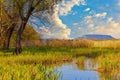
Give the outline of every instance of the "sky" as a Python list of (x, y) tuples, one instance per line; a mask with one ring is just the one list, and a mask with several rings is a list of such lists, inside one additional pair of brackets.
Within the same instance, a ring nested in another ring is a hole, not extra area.
[(51, 24), (50, 27), (46, 27), (44, 26), (41, 28), (39, 28), (43, 30), (39, 32), (42, 34), (42, 38), (48, 38), (66, 39), (77, 38), (83, 36), (81, 35), (92, 34), (97, 34), (110, 35), (116, 38), (120, 38), (120, 0), (65, 0), (55, 6), (53, 15), (48, 17)]

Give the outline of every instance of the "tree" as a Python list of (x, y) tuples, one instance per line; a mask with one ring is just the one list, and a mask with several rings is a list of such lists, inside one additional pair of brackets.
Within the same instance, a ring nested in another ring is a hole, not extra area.
[[(2, 22), (0, 28), (1, 26), (1, 31), (3, 31), (5, 31), (5, 35), (3, 48), (6, 49), (10, 48), (9, 47), (9, 45), (10, 39), (15, 27), (17, 27), (18, 28), (16, 40), (15, 53), (17, 54), (21, 53), (22, 49), (21, 46), (21, 37), (24, 30), (29, 21), (30, 21), (31, 17), (36, 17), (40, 16), (39, 19), (43, 20), (42, 21), (43, 24), (44, 22), (43, 18), (41, 18), (41, 14), (45, 13), (43, 12), (50, 14), (52, 14), (53, 13), (54, 5), (57, 4), (58, 1), (62, 1), (60, 0), (1, 0), (0, 4), (1, 4), (0, 12), (1, 10), (2, 14), (4, 12), (8, 20), (7, 22), (5, 18), (5, 24), (8, 24), (4, 26), (3, 25), (3, 20), (1, 19)], [(0, 34), (0, 38), (2, 34), (2, 32)]]
[[(15, 2), (11, 1), (13, 0), (10, 0), (6, 2), (6, 0), (3, 0), (0, 2), (1, 6), (1, 32), (2, 34), (4, 30), (4, 32), (3, 47), (4, 50), (9, 49), (10, 39), (14, 30), (15, 26), (16, 27), (19, 20), (18, 21), (19, 17), (18, 15), (17, 8), (13, 5), (15, 5)], [(3, 34), (0, 35), (3, 36)]]
[(36, 40), (40, 39), (40, 35), (32, 28), (34, 27), (30, 25), (26, 25), (26, 27), (23, 33), (21, 38), (22, 38), (23, 41), (32, 40)]
[(17, 7), (19, 11), (19, 15), (21, 20), (21, 22), (17, 35), (16, 42), (16, 46), (15, 53), (17, 54), (21, 53), (22, 50), (21, 45), (21, 36), (25, 28), (25, 27), (29, 20), (32, 15), (37, 16), (35, 15), (39, 15), (39, 13), (45, 12), (45, 11), (49, 13), (52, 13), (54, 6), (59, 0), (14, 0), (16, 3)]

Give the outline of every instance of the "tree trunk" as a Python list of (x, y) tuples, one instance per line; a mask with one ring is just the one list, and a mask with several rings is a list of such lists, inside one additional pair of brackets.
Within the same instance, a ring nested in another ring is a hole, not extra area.
[(29, 18), (31, 14), (34, 9), (31, 5), (30, 9), (29, 9), (27, 14), (26, 17), (22, 17), (21, 20), (22, 18), (22, 22), (17, 34), (16, 43), (15, 53), (18, 54), (20, 54), (22, 52), (21, 41), (21, 36), (24, 30)]
[(6, 34), (3, 45), (3, 50), (8, 50), (9, 48), (10, 43), (10, 39), (14, 30), (15, 26), (15, 24), (13, 24), (12, 27), (9, 28)]
[(27, 22), (24, 20), (23, 20), (17, 34), (16, 43), (15, 47), (16, 45), (15, 50), (15, 54), (20, 54), (22, 50), (21, 43), (21, 36), (25, 28)]

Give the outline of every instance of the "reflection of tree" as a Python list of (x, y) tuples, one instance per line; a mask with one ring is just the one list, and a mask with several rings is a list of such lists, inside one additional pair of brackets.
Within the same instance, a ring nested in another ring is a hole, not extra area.
[(78, 69), (83, 70), (85, 70), (85, 65), (83, 64), (84, 65), (77, 64), (78, 68)]

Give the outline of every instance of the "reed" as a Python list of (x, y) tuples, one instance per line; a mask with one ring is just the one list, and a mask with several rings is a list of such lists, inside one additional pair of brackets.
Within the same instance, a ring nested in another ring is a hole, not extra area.
[[(92, 48), (84, 47), (60, 47), (62, 46), (58, 47), (52, 46), (54, 47), (48, 46), (40, 46), (42, 47), (38, 47), (26, 48), (24, 47), (22, 54), (18, 55), (12, 55), (12, 53), (13, 49), (12, 49), (8, 51), (1, 51), (0, 49), (0, 80), (57, 80), (59, 73), (55, 73), (53, 65), (54, 66), (63, 65), (61, 64), (68, 62), (72, 62), (75, 58), (78, 65), (83, 65), (86, 57), (95, 59), (98, 63), (99, 64), (97, 70), (103, 72), (110, 72), (115, 74), (116, 72), (117, 74), (120, 69), (120, 50), (116, 48), (117, 49), (107, 48), (98, 48), (90, 47)], [(79, 67), (83, 69), (85, 67)], [(46, 72), (47, 70), (47, 74)]]

